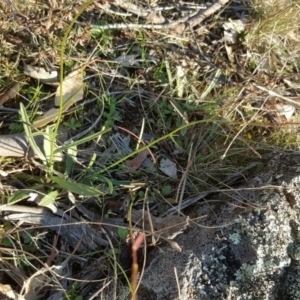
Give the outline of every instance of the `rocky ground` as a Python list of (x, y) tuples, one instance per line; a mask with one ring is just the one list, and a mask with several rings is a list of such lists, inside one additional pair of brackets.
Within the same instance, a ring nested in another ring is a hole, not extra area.
[[(298, 184), (300, 180), (300, 153), (295, 151), (280, 153), (274, 153), (267, 158), (268, 162), (262, 173), (249, 180), (247, 184), (236, 188), (236, 190), (220, 193), (207, 202), (202, 202), (198, 207), (197, 215), (203, 217), (199, 221), (191, 222), (190, 228), (183, 234), (176, 238), (176, 242), (183, 248), (181, 252), (173, 249), (167, 244), (150, 251), (149, 256), (150, 262), (144, 273), (140, 290), (140, 299), (199, 299), (203, 300), (222, 299), (260, 299), (280, 299), (293, 300), (300, 299), (300, 228), (299, 217), (300, 201)], [(179, 278), (176, 283), (175, 269)]]

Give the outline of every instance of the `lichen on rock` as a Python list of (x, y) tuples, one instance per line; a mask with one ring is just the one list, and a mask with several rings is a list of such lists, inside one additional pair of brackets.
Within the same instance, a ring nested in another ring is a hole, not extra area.
[(203, 203), (198, 207), (199, 215), (203, 216), (203, 210), (208, 217), (192, 224), (189, 231), (175, 239), (182, 248), (182, 252), (177, 252), (165, 245), (156, 254), (152, 254), (153, 258), (142, 279), (142, 285), (153, 291), (157, 299), (176, 299), (179, 294), (173, 268), (177, 269), (180, 287), (180, 299), (218, 300), (233, 299), (245, 300), (249, 299), (274, 299), (293, 300), (300, 299), (300, 222), (299, 218), (300, 198), (298, 192), (300, 180), (300, 174), (296, 167), (300, 159), (300, 154), (296, 152), (286, 152), (281, 154), (274, 154), (261, 174), (249, 180), (247, 184), (229, 192), (219, 193), (216, 204)]

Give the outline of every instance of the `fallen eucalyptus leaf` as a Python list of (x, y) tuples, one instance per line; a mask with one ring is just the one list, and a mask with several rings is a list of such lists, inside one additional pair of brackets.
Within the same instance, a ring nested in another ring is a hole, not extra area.
[(49, 72), (44, 69), (44, 68), (37, 66), (32, 66), (25, 64), (24, 65), (24, 73), (31, 77), (35, 79), (38, 79), (39, 81), (48, 85), (54, 86), (58, 86), (59, 85), (58, 78), (58, 72), (54, 70), (54, 71)]
[(283, 116), (285, 117), (287, 121), (292, 117), (295, 111), (295, 107), (291, 105), (285, 104), (281, 104), (277, 103), (276, 105), (275, 103), (275, 108), (278, 115)]
[(132, 171), (137, 170), (141, 166), (143, 162), (146, 158), (149, 152), (146, 148), (145, 150), (138, 153), (133, 159), (129, 160), (128, 160), (124, 163), (126, 167), (127, 167), (129, 171)]
[(55, 97), (55, 106), (60, 106), (60, 101), (62, 100), (63, 107), (63, 111), (65, 111), (76, 102), (82, 99), (83, 97), (83, 85), (84, 87), (83, 80), (82, 71), (81, 69), (77, 69), (66, 76), (62, 83), (62, 96), (60, 93), (61, 93), (61, 87), (59, 86), (58, 86)]
[(39, 128), (43, 127), (49, 123), (50, 123), (56, 120), (58, 115), (59, 109), (55, 108), (51, 108), (53, 109), (48, 110), (44, 115), (40, 117), (36, 120), (34, 120), (33, 125), (34, 127)]
[[(23, 296), (19, 295), (15, 292), (14, 291), (11, 287), (11, 286), (7, 284), (5, 285), (1, 283), (0, 284), (0, 294), (2, 294), (1, 299), (3, 300), (7, 299), (12, 300), (24, 300)], [(8, 298), (4, 298), (5, 295)]]
[(1, 106), (7, 102), (8, 100), (13, 98), (19, 93), (21, 86), (21, 84), (20, 83), (16, 83), (11, 87), (6, 88), (1, 94), (0, 97), (0, 106)]
[(25, 280), (23, 284), (23, 288), (25, 291), (24, 295), (24, 299), (33, 299), (37, 300), (40, 299), (44, 299), (47, 292), (47, 284), (49, 284), (49, 279), (47, 275), (46, 276), (48, 269), (46, 268), (42, 268), (36, 272), (26, 280)]
[(172, 178), (177, 179), (177, 171), (176, 164), (169, 159), (168, 158), (164, 159), (164, 158), (160, 160), (160, 165), (159, 169), (168, 176)]
[(284, 83), (285, 83), (291, 88), (297, 90), (295, 91), (299, 93), (300, 91), (300, 84), (292, 81), (288, 79), (283, 79)]

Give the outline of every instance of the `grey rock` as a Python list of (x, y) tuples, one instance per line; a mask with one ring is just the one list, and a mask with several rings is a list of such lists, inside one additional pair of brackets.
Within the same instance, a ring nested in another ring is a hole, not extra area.
[(149, 255), (150, 264), (146, 269), (141, 282), (140, 299), (147, 299), (146, 290), (152, 299), (211, 300), (215, 299), (258, 300), (293, 300), (300, 299), (300, 198), (299, 194), (300, 172), (300, 152), (289, 151), (281, 154), (273, 153), (270, 158), (262, 173), (248, 180), (248, 184), (216, 195), (211, 199), (198, 205), (198, 213), (199, 219), (192, 222), (189, 229), (183, 234), (177, 237), (176, 241), (182, 249), (180, 253), (166, 244), (151, 251)]

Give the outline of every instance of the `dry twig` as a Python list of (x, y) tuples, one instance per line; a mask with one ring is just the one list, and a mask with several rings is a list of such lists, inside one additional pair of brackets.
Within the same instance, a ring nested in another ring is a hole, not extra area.
[[(205, 10), (204, 11), (200, 10), (192, 13), (187, 16), (171, 22), (167, 20), (162, 24), (126, 24), (124, 23), (120, 24), (116, 24), (98, 25), (90, 24), (91, 28), (103, 30), (110, 29), (131, 29), (140, 30), (141, 28), (150, 29), (166, 29), (170, 28), (174, 29), (178, 33), (182, 32), (188, 28), (192, 28), (200, 24), (203, 20), (207, 18), (224, 6), (230, 1), (228, 0), (218, 0), (218, 1)], [(126, 3), (122, 0), (118, 0), (114, 2), (115, 5), (127, 10), (137, 15), (137, 16), (147, 18), (151, 11), (146, 10), (142, 8), (130, 3)], [(76, 22), (76, 24), (83, 26), (87, 25), (83, 22)]]

